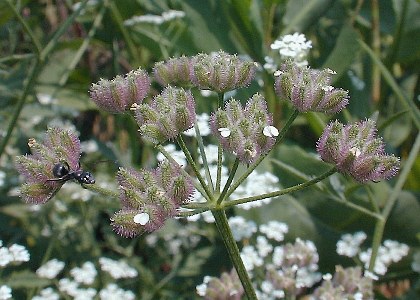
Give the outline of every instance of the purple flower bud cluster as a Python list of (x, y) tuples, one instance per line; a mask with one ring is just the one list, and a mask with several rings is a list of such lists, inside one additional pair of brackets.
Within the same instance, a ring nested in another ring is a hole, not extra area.
[(193, 127), (196, 118), (195, 109), (195, 101), (190, 91), (186, 91), (181, 88), (176, 88), (169, 86), (163, 90), (161, 94), (157, 95), (150, 104), (146, 104), (134, 105), (131, 109), (135, 111), (135, 116), (140, 129), (139, 131), (143, 137), (153, 143), (161, 143), (167, 140), (172, 139), (184, 131)]
[(112, 113), (122, 113), (128, 110), (132, 104), (136, 103), (138, 104), (142, 102), (149, 92), (151, 81), (147, 73), (140, 68), (130, 72), (124, 76), (117, 75), (114, 79), (110, 80), (101, 79), (98, 83), (92, 85), (90, 91), (90, 98), (101, 108)]
[(224, 110), (220, 109), (211, 115), (210, 122), (210, 126), (213, 133), (220, 141), (224, 149), (236, 155), (241, 162), (246, 163), (251, 163), (258, 159), (263, 154), (267, 153), (273, 146), (275, 142), (275, 138), (278, 134), (277, 129), (272, 126), (272, 116), (268, 112), (266, 102), (261, 94), (254, 94), (248, 101), (244, 109), (240, 102), (234, 99), (230, 100), (226, 105)]
[(191, 58), (186, 56), (182, 56), (178, 58), (172, 58), (166, 61), (162, 61), (155, 64), (153, 71), (155, 80), (163, 86), (171, 85), (180, 86), (191, 86), (191, 76), (193, 69)]
[(113, 230), (122, 236), (132, 238), (146, 232), (151, 232), (163, 226), (166, 219), (173, 217), (177, 215), (177, 209), (183, 204), (187, 204), (193, 193), (193, 184), (189, 176), (182, 172), (181, 167), (168, 161), (164, 161), (155, 169), (149, 170), (143, 169), (139, 171), (128, 169), (120, 168), (117, 177), (119, 185), (122, 209), (113, 216), (112, 221)]
[(79, 162), (81, 151), (80, 142), (75, 133), (58, 128), (48, 128), (45, 139), (42, 144), (38, 143), (35, 139), (30, 139), (28, 143), (32, 153), (31, 155), (19, 156), (16, 159), (16, 167), (18, 171), (25, 179), (25, 183), (21, 186), (20, 193), (20, 197), (28, 203), (41, 204), (46, 202), (54, 196), (57, 191), (61, 188), (65, 181), (58, 180), (53, 171), (55, 166), (59, 163), (63, 163), (69, 170), (76, 171), (80, 169)]
[(300, 112), (306, 112), (311, 111), (318, 112), (322, 112), (330, 114), (339, 112), (347, 105), (349, 100), (348, 91), (335, 88), (330, 85), (331, 77), (335, 72), (329, 69), (320, 70), (316, 70), (303, 66), (298, 66), (290, 61), (288, 61), (282, 65), (281, 70), (276, 72), (275, 87), (276, 94), (281, 98), (283, 98), (290, 102)]
[(313, 295), (316, 299), (329, 299), (333, 300), (350, 299), (374, 299), (372, 278), (364, 277), (360, 267), (350, 267), (345, 269), (341, 266), (336, 266), (336, 270), (334, 276), (329, 278), (325, 276), (322, 285), (316, 289)]
[(362, 183), (369, 181), (377, 181), (390, 178), (398, 173), (399, 165), (399, 158), (392, 155), (387, 155), (384, 151), (384, 144), (381, 138), (376, 138), (376, 131), (375, 122), (370, 120), (347, 125), (343, 125), (337, 121), (332, 122), (325, 128), (323, 133), (317, 143), (317, 150), (322, 160), (336, 165), (337, 169), (342, 173), (350, 175), (356, 180)]
[(209, 89), (217, 92), (222, 93), (239, 88), (248, 86), (255, 75), (256, 69), (256, 64), (251, 61), (245, 61), (240, 59), (235, 55), (231, 55), (222, 51), (221, 51), (210, 54), (198, 54), (192, 58), (193, 71), (192, 76), (192, 82), (201, 89)]

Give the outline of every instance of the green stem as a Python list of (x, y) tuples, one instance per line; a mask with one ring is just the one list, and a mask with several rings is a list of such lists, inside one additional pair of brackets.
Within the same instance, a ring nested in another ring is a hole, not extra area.
[(256, 294), (242, 260), (240, 256), (240, 253), (235, 240), (234, 239), (230, 228), (228, 222), (225, 212), (222, 210), (212, 210), (212, 213), (215, 219), (216, 224), (227, 250), (231, 260), (242, 283), (245, 293), (249, 300), (257, 300)]
[(275, 144), (271, 150), (265, 154), (260, 156), (252, 165), (248, 167), (244, 174), (231, 186), (226, 194), (225, 198), (227, 199), (237, 188), (254, 170), (271, 151), (273, 149), (284, 139), (286, 133), (290, 127), (294, 120), (295, 120), (299, 113), (296, 109), (295, 109), (286, 122), (278, 136)]
[(175, 139), (180, 147), (184, 153), (188, 162), (191, 166), (196, 176), (203, 188), (205, 192), (210, 199), (213, 199), (213, 195), (208, 188), (208, 187), (200, 173), (185, 143), (181, 135), (177, 135), (179, 136)]
[(328, 177), (336, 172), (336, 168), (334, 167), (329, 170), (321, 175), (306, 182), (287, 188), (281, 190), (263, 194), (255, 196), (243, 198), (226, 202), (224, 203), (223, 207), (225, 208), (245, 203), (261, 200), (268, 198), (276, 197), (282, 195), (298, 191), (308, 187)]
[(17, 19), (24, 29), (30, 38), (35, 47), (35, 50), (38, 56), (41, 52), (42, 47), (41, 44), (32, 31), (30, 27), (25, 21), (22, 17), (20, 13), (16, 10), (16, 8), (10, 0), (8, 0), (6, 1), (9, 6)]
[[(217, 168), (216, 187), (216, 193), (220, 193), (221, 179), (222, 164), (223, 154), (223, 150), (220, 142), (219, 141), (218, 148), (218, 153)], [(223, 108), (224, 100), (224, 93), (222, 92), (220, 93), (218, 93), (218, 109), (222, 109)]]
[(376, 259), (383, 235), (385, 225), (402, 189), (405, 182), (408, 176), (410, 171), (416, 160), (420, 149), (420, 132), (417, 136), (412, 148), (402, 170), (401, 171), (396, 183), (386, 203), (381, 215), (382, 218), (378, 219), (375, 227), (373, 239), (372, 244), (372, 252), (369, 264), (369, 271), (373, 271), (375, 264)]
[(202, 137), (200, 133), (199, 127), (198, 126), (196, 121), (194, 124), (194, 125), (196, 136), (196, 137), (199, 147), (200, 154), (202, 159), (206, 177), (207, 179), (208, 185), (212, 193), (214, 192), (214, 188), (212, 180), (210, 173), (209, 167), (205, 151), (204, 150), (204, 145)]
[(239, 160), (237, 157), (236, 159), (233, 166), (231, 170), (227, 181), (222, 192), (219, 197), (217, 202), (218, 206), (225, 198), (225, 196), (233, 180), (237, 170), (239, 164)]
[[(211, 201), (209, 197), (203, 188), (202, 185), (193, 180), (193, 182), (194, 186), (207, 201)], [(177, 164), (177, 163), (165, 149), (162, 145), (156, 145), (156, 147), (165, 157), (167, 159), (172, 162), (172, 163)], [(190, 176), (183, 168), (182, 171), (185, 175)]]

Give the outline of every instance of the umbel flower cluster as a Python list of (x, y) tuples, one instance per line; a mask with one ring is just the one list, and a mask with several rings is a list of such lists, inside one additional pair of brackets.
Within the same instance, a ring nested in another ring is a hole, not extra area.
[(53, 197), (65, 182), (64, 178), (60, 179), (60, 175), (57, 171), (57, 165), (63, 168), (61, 172), (63, 176), (70, 174), (82, 174), (79, 162), (81, 151), (80, 141), (75, 133), (58, 128), (48, 128), (45, 139), (43, 143), (39, 143), (34, 139), (29, 140), (28, 145), (31, 150), (32, 155), (18, 156), (16, 160), (16, 167), (18, 171), (25, 179), (25, 183), (21, 186), (20, 193), (21, 198), (28, 203), (40, 204), (46, 202)]
[[(199, 54), (192, 57), (183, 56), (154, 64), (154, 79), (164, 87), (163, 91), (148, 100), (152, 78), (141, 68), (110, 80), (102, 79), (90, 88), (90, 97), (99, 107), (112, 113), (132, 113), (139, 126), (140, 135), (157, 147), (168, 141), (177, 141), (188, 159), (201, 187), (198, 191), (207, 201), (226, 200), (217, 193), (212, 194), (198, 170), (180, 134), (197, 124), (195, 101), (190, 88), (209, 89), (219, 94), (218, 109), (211, 114), (209, 122), (212, 133), (219, 142), (218, 154), (220, 163), (224, 151), (232, 154), (243, 164), (258, 164), (280, 140), (279, 130), (273, 126), (273, 117), (262, 94), (254, 94), (244, 107), (239, 100), (233, 98), (224, 103), (223, 93), (248, 86), (256, 75), (257, 63), (220, 51), (212, 54)], [(123, 208), (112, 218), (112, 227), (121, 235), (133, 237), (145, 231), (150, 232), (162, 226), (166, 220), (179, 214), (178, 208), (189, 202), (192, 191), (192, 180), (186, 172), (172, 162), (164, 161), (154, 170), (121, 169), (116, 177), (121, 190), (119, 196)], [(26, 180), (21, 189), (21, 196), (27, 203), (46, 203), (67, 180), (74, 179), (83, 184), (93, 184), (94, 180), (91, 174), (82, 170), (80, 166), (80, 142), (74, 133), (54, 128), (48, 130), (46, 140), (41, 144), (31, 138), (29, 145), (33, 154), (17, 157), (17, 168)], [(317, 150), (324, 161), (334, 164), (339, 172), (350, 175), (360, 182), (375, 181), (389, 178), (397, 173), (399, 161), (395, 156), (385, 154), (383, 142), (376, 136), (375, 123), (370, 120), (352, 125), (344, 125), (336, 121), (328, 125), (317, 144)], [(336, 113), (342, 110), (348, 103), (348, 92), (330, 86), (332, 70), (317, 70), (299, 66), (289, 61), (284, 63), (280, 71), (276, 72), (275, 91), (279, 97), (289, 102), (297, 112), (305, 113), (309, 111)], [(223, 194), (227, 195), (234, 195), (227, 185)], [(218, 182), (221, 182), (221, 164), (218, 168)]]
[(120, 192), (120, 197), (123, 208), (115, 214), (112, 220), (112, 225), (115, 231), (121, 235), (127, 237), (134, 237), (146, 231), (151, 232), (163, 226), (165, 220), (177, 215), (177, 209), (183, 204), (187, 203), (193, 193), (193, 184), (188, 174), (183, 174), (182, 170), (179, 165), (165, 160), (156, 169), (150, 170), (145, 169), (138, 171), (131, 169), (120, 169), (117, 176)]

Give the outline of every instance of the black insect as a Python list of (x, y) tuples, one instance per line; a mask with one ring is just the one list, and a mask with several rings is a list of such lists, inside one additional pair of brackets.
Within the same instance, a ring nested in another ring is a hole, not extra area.
[(79, 168), (79, 169), (74, 171), (70, 169), (70, 167), (67, 162), (61, 162), (54, 165), (52, 172), (55, 178), (47, 180), (50, 181), (58, 181), (64, 183), (69, 180), (75, 179), (76, 180), (81, 184), (93, 184), (95, 183), (95, 179), (92, 173), (83, 170)]

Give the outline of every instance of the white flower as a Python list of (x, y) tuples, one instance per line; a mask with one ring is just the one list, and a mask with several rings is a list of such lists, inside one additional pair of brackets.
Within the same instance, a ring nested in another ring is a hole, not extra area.
[(70, 270), (70, 274), (72, 275), (76, 282), (81, 283), (87, 284), (88, 285), (93, 283), (97, 274), (96, 268), (92, 262), (86, 262), (82, 265), (82, 269), (77, 267)]
[(61, 272), (65, 265), (65, 263), (56, 259), (52, 259), (47, 262), (39, 268), (37, 269), (36, 274), (40, 277), (44, 278), (53, 279)]
[(263, 262), (263, 259), (259, 256), (257, 252), (253, 246), (245, 246), (242, 250), (240, 254), (241, 257), (243, 261), (245, 268), (247, 271), (251, 271), (256, 267), (262, 266)]
[(273, 126), (267, 126), (265, 127), (264, 127), (263, 131), (263, 135), (267, 136), (268, 137), (277, 137), (279, 134), (279, 132), (277, 128)]
[(284, 249), (282, 246), (278, 246), (276, 247), (275, 247), (273, 252), (272, 259), (273, 264), (278, 267), (281, 267), (283, 263), (284, 257)]
[[(217, 163), (218, 159), (218, 146), (210, 144), (204, 147), (204, 151), (206, 156), (207, 162), (209, 164)], [(203, 162), (203, 161), (200, 155), (199, 159), (199, 163), (202, 164)]]
[(228, 221), (232, 231), (233, 236), (236, 241), (241, 241), (242, 239), (246, 239), (251, 237), (253, 233), (257, 232), (257, 227), (254, 221), (246, 221), (243, 217), (239, 216), (234, 216), (236, 217), (230, 217)]
[(100, 257), (102, 258), (99, 258), (99, 263), (101, 267), (101, 270), (108, 272), (114, 279), (127, 278), (132, 278), (137, 277), (138, 273), (136, 269), (130, 267), (126, 262), (122, 261), (116, 261), (109, 258), (104, 257)]
[(221, 136), (227, 138), (225, 137), (229, 137), (231, 133), (230, 129), (228, 128), (219, 128), (218, 131), (219, 131)]
[(305, 35), (297, 33), (290, 35), (284, 35), (281, 39), (274, 41), (271, 45), (271, 49), (275, 50), (279, 50), (279, 55), (284, 59), (292, 58), (298, 65), (304, 66), (308, 64), (306, 60), (309, 51), (312, 47), (312, 41), (307, 41)]
[(87, 140), (89, 141), (85, 141), (81, 142), (81, 148), (83, 153), (90, 153), (97, 152), (99, 148), (97, 142), (94, 140)]
[(103, 289), (99, 292), (99, 296), (101, 300), (112, 300), (116, 299), (123, 300), (134, 300), (135, 298), (135, 294), (131, 291), (126, 291), (120, 288), (116, 285), (116, 284), (113, 283), (109, 284)]
[(0, 300), (4, 300), (12, 298), (12, 290), (9, 286), (3, 285), (1, 286), (0, 287)]
[(9, 249), (10, 252), (13, 257), (13, 261), (16, 262), (25, 262), (29, 261), (30, 257), (30, 255), (29, 253), (24, 246), (16, 244), (13, 244)]
[(143, 225), (147, 224), (150, 218), (149, 214), (144, 212), (142, 213), (136, 214), (133, 218), (134, 223), (139, 224), (143, 226)]
[(13, 261), (13, 255), (12, 255), (7, 247), (1, 247), (0, 250), (0, 267), (3, 267), (7, 265), (11, 262)]
[(365, 233), (360, 231), (353, 234), (353, 235), (349, 234), (345, 234), (341, 236), (341, 240), (338, 241), (336, 250), (339, 255), (342, 255), (350, 257), (354, 257), (359, 253), (360, 249), (360, 245), (364, 242), (367, 237)]
[(64, 278), (59, 280), (59, 290), (64, 293), (71, 295), (78, 289), (78, 283), (67, 278)]
[(288, 232), (288, 228), (287, 224), (281, 222), (275, 221), (270, 221), (266, 224), (264, 224), (260, 225), (260, 232), (265, 234), (268, 238), (273, 239), (277, 241), (283, 241), (284, 239), (284, 235)]
[(273, 247), (268, 241), (265, 236), (258, 236), (257, 239), (257, 243), (256, 247), (260, 256), (262, 257), (266, 257), (273, 249)]
[(204, 297), (206, 293), (207, 288), (207, 284), (209, 283), (212, 278), (211, 276), (205, 276), (202, 284), (196, 286), (196, 291), (198, 295)]
[(59, 300), (60, 298), (59, 294), (58, 294), (50, 287), (42, 290), (41, 290), (39, 295), (32, 298), (32, 300)]
[(68, 294), (73, 297), (75, 297), (72, 299), (77, 300), (92, 300), (96, 296), (97, 292), (95, 289), (91, 288), (84, 289), (78, 288), (80, 289), (74, 290), (72, 294)]

